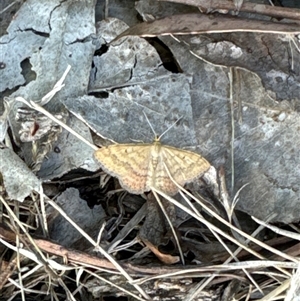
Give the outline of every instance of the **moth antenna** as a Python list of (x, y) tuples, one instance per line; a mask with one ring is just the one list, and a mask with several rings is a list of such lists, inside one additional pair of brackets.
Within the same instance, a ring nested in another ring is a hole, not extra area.
[(159, 137), (158, 136), (155, 131), (150, 122), (144, 110), (143, 112), (149, 125), (151, 129), (154, 134), (155, 138)]
[(158, 137), (158, 140), (160, 140), (164, 134), (165, 134), (173, 127), (181, 120), (183, 116), (180, 117), (168, 128)]

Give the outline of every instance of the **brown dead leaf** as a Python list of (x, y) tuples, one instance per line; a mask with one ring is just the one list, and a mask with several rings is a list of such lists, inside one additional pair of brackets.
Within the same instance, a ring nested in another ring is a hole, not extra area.
[(266, 21), (225, 16), (215, 15), (193, 14), (182, 14), (180, 15), (175, 15), (171, 16), (151, 22), (146, 22), (135, 25), (125, 31), (112, 41), (112, 42), (126, 36), (135, 35), (145, 37), (172, 35), (186, 35), (204, 33), (244, 32), (255, 32), (279, 34), (300, 34), (300, 29), (299, 24), (288, 23), (270, 22)]
[(143, 241), (148, 248), (156, 255), (159, 260), (166, 264), (174, 264), (180, 261), (180, 257), (178, 256), (173, 256), (169, 254), (165, 254), (159, 251), (157, 247), (152, 244), (152, 243), (145, 239), (143, 239)]

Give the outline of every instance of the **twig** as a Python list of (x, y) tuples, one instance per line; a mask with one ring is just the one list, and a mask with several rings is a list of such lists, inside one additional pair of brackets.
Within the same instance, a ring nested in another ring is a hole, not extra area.
[(3, 9), (0, 11), (0, 14), (4, 13), (4, 12), (10, 8), (10, 7), (14, 5), (18, 2), (20, 1), (15, 1), (13, 2), (8, 5)]
[(275, 226), (271, 225), (266, 222), (262, 221), (258, 219), (253, 216), (251, 216), (253, 220), (257, 222), (257, 223), (266, 227), (270, 229), (276, 233), (281, 235), (284, 236), (291, 238), (295, 240), (299, 240), (300, 242), (300, 234), (298, 234), (294, 232), (289, 231), (281, 229)]
[[(272, 17), (294, 19), (300, 21), (300, 10), (296, 8), (290, 8), (271, 6), (244, 1), (243, 5), (241, 6), (239, 11), (242, 12), (261, 14), (267, 15)], [(179, 3), (183, 3), (189, 5), (206, 9), (209, 11), (214, 10), (228, 10), (235, 11), (236, 9), (233, 1), (223, 0), (216, 0), (212, 1), (202, 0), (157, 0), (160, 1)]]
[(234, 169), (234, 149), (235, 129), (234, 113), (233, 94), (233, 67), (230, 67), (228, 73), (229, 77), (230, 93), (229, 97), (230, 101), (231, 122), (231, 194), (232, 194), (234, 190), (235, 180), (234, 174), (235, 176)]
[(185, 265), (184, 255), (183, 254), (182, 249), (180, 245), (179, 240), (176, 233), (171, 221), (163, 205), (156, 192), (154, 191), (153, 190), (153, 195), (154, 195), (165, 217), (170, 227), (178, 249), (179, 251), (180, 256), (182, 264)]

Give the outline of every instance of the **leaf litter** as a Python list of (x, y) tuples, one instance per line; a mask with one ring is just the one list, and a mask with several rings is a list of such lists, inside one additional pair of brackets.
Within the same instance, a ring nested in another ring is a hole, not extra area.
[[(183, 88), (173, 87), (171, 77), (159, 65), (159, 58), (155, 58), (150, 68), (136, 55), (132, 55), (131, 71), (118, 78), (118, 70), (123, 71), (123, 65), (113, 71), (114, 84), (110, 87), (96, 80), (98, 86), (93, 97), (70, 91), (73, 71), (66, 77), (65, 85), (43, 109), (29, 99), (41, 99), (49, 89), (49, 83), (39, 75), (38, 84), (42, 88), (38, 93), (20, 88), (12, 96), (43, 114), (49, 110), (54, 118), (64, 108), (59, 105), (57, 95), (68, 110), (80, 119), (82, 123), (67, 121), (71, 129), (60, 123), (65, 129), (63, 141), (50, 140), (47, 152), (42, 151), (46, 165), (41, 165), (37, 176), (25, 165), (18, 170), (10, 162), (19, 162), (21, 158), (10, 148), (3, 148), (1, 172), (3, 180), (1, 199), (2, 207), (0, 234), (2, 252), (6, 252), (1, 264), (1, 294), (9, 301), (21, 295), (23, 299), (34, 297), (46, 301), (47, 295), (58, 299), (81, 300), (89, 293), (95, 298), (111, 296), (125, 296), (129, 300), (139, 300), (156, 299), (201, 300), (205, 297), (214, 300), (234, 298), (240, 300), (271, 300), (281, 294), (282, 299), (294, 300), (299, 290), (299, 248), (298, 237), (297, 218), (291, 218), (287, 233), (278, 229), (267, 230), (264, 224), (257, 226), (246, 213), (235, 209), (243, 199), (241, 192), (245, 190), (245, 184), (235, 180), (226, 167), (225, 171), (213, 168), (202, 180), (190, 184), (173, 198), (153, 188), (151, 193), (138, 196), (124, 192), (117, 181), (102, 172), (94, 174), (97, 164), (93, 159), (93, 152), (97, 149), (92, 142), (92, 138), (102, 146), (106, 138), (111, 141), (128, 142), (132, 139), (145, 140), (151, 136), (147, 127), (138, 116), (138, 107), (152, 113), (155, 129), (162, 132), (176, 119), (183, 115), (183, 121), (165, 139), (177, 147), (191, 147), (200, 139), (193, 95), (195, 91), (190, 77), (185, 74), (179, 76)], [(274, 102), (270, 101), (267, 108), (261, 102), (252, 103), (248, 100), (247, 105), (269, 113), (274, 120), (283, 121), (294, 116), (290, 123), (296, 126), (300, 116), (292, 106), (290, 111), (280, 106), (274, 110)], [(78, 135), (73, 139), (90, 149), (90, 155), (84, 155), (79, 144), (69, 154), (78, 155), (85, 158), (86, 162), (72, 161), (71, 168), (66, 167), (68, 152), (63, 148), (70, 140), (72, 130)], [(13, 131), (5, 135), (5, 145), (9, 145), (9, 136), (20, 150), (32, 152), (37, 146), (31, 141), (24, 142), (17, 139), (19, 131)], [(106, 116), (105, 123), (116, 127), (110, 130), (103, 125), (90, 121), (82, 105), (90, 100), (95, 102), (91, 107), (96, 109), (98, 120)], [(112, 120), (134, 125), (132, 131), (126, 126), (127, 134)], [(137, 108), (131, 111), (132, 104), (118, 107), (120, 99), (126, 100), (126, 96)], [(89, 128), (101, 135), (101, 139), (94, 134), (78, 140)], [(21, 197), (9, 190), (10, 183), (23, 193)], [(158, 96), (146, 85), (161, 86)], [(79, 10), (73, 3), (69, 8), (70, 17)], [(252, 85), (256, 77), (246, 72), (241, 75), (247, 77)], [(234, 90), (229, 97), (234, 98), (238, 87), (235, 82), (230, 82)], [(263, 218), (266, 223), (274, 221), (274, 215), (267, 216), (267, 212)], [(210, 154), (207, 142), (204, 148), (196, 150), (201, 153)], [(208, 159), (217, 167), (219, 154)], [(174, 100), (173, 104), (166, 102), (160, 104), (160, 97)], [(160, 34), (173, 34), (162, 25)], [(228, 178), (232, 178), (233, 188), (227, 190)], [(140, 92), (146, 101), (135, 102)], [(182, 68), (188, 62), (177, 56)], [(9, 168), (16, 173), (15, 177), (4, 172)], [(159, 206), (162, 206), (169, 219), (165, 219)], [(186, 105), (180, 107), (177, 102), (183, 98)], [(231, 119), (236, 111), (232, 100)], [(142, 73), (134, 73), (138, 63)], [(97, 97), (102, 107), (98, 115)], [(204, 53), (193, 51), (199, 59)], [(145, 30), (139, 35), (144, 36), (152, 32)], [(66, 40), (71, 42), (73, 35), (66, 35)], [(119, 36), (109, 47), (121, 41)], [(270, 119), (260, 119), (266, 124), (270, 124)], [(14, 155), (11, 161), (5, 151)], [(237, 154), (229, 152), (233, 161)], [(205, 136), (207, 127), (200, 127)], [(167, 39), (164, 44), (174, 47)], [(188, 23), (188, 15), (181, 18)], [(189, 28), (185, 34), (195, 33)], [(55, 159), (63, 151), (63, 158)], [(9, 117), (10, 125), (12, 121), (13, 111)], [(106, 98), (108, 107), (103, 111)], [(94, 5), (93, 1), (89, 1), (90, 8)], [(33, 177), (35, 185), (29, 184)], [(294, 63), (298, 63), (298, 57), (294, 58)], [(99, 174), (102, 184), (99, 188)], [(114, 112), (114, 107), (122, 110)], [(287, 117), (281, 118), (284, 111)], [(155, 52), (151, 47), (147, 51)], [(136, 86), (136, 92), (130, 85)], [(141, 132), (140, 137), (134, 132)], [(264, 90), (257, 89), (258, 94)]]

